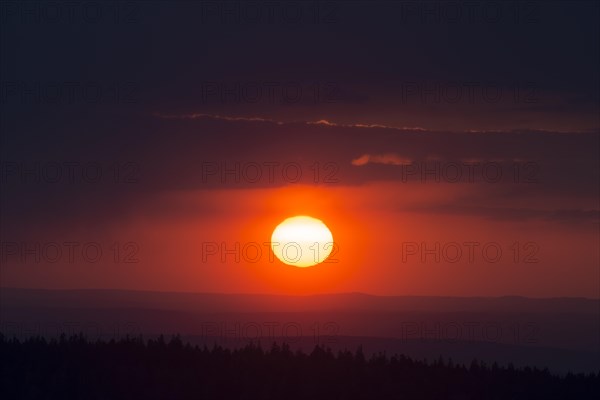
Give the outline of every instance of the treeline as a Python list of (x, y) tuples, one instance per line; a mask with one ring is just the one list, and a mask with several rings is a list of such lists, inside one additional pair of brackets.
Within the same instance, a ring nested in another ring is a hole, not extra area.
[(336, 352), (317, 346), (309, 353), (291, 350), (287, 344), (272, 344), (267, 350), (255, 343), (233, 350), (217, 346), (211, 348), (194, 346), (185, 343), (177, 336), (168, 341), (163, 338), (144, 341), (141, 337), (107, 341), (89, 341), (82, 335), (51, 340), (32, 338), (22, 341), (6, 338), (0, 334), (1, 398), (6, 399), (301, 399), (437, 399), (600, 399), (600, 374), (556, 376), (547, 371), (528, 367), (520, 369), (490, 365), (474, 361), (469, 366), (453, 364), (451, 360), (440, 359), (430, 362), (416, 361), (401, 355), (388, 356), (381, 354), (367, 358), (361, 350)]

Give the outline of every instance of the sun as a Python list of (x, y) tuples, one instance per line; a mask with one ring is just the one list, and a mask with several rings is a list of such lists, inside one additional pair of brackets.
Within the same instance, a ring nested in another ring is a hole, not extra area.
[(334, 246), (333, 237), (330, 230), (321, 220), (307, 216), (296, 216), (283, 220), (274, 230), (271, 239), (271, 248), (276, 257), (284, 263), (288, 265), (299, 267), (309, 267), (323, 262), (331, 253)]

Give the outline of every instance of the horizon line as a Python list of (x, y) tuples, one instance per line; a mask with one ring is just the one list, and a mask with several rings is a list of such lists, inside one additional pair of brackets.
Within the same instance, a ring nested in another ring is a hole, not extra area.
[(599, 301), (600, 297), (594, 298), (579, 296), (568, 296), (536, 297), (510, 294), (504, 295), (488, 296), (484, 295), (468, 296), (440, 295), (405, 295), (399, 294), (395, 295), (385, 294), (376, 294), (361, 292), (325, 292), (300, 294), (278, 293), (260, 293), (238, 292), (213, 292), (191, 291), (179, 291), (140, 289), (106, 288), (42, 288), (20, 287), (6, 287), (0, 286), (0, 292), (3, 290), (44, 291), (53, 292), (74, 292), (78, 291), (97, 292), (123, 292), (146, 293), (175, 294), (213, 295), (224, 296), (249, 296), (294, 297), (340, 296), (345, 295), (363, 296), (379, 298), (443, 298), (466, 299), (504, 299), (509, 298), (539, 300), (564, 299), (575, 299)]

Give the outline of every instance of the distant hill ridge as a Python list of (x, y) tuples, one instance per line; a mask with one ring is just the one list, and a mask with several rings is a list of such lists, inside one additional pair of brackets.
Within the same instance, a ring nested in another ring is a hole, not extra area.
[(34, 289), (0, 288), (0, 307), (27, 307), (118, 308), (144, 308), (187, 311), (240, 312), (253, 312), (360, 311), (395, 312), (411, 311), (418, 312), (466, 312), (573, 313), (600, 314), (600, 299), (574, 298), (531, 298), (514, 296), (490, 297), (379, 296), (360, 293), (323, 294), (305, 295), (236, 294), (173, 292), (115, 290), (109, 289), (56, 290)]

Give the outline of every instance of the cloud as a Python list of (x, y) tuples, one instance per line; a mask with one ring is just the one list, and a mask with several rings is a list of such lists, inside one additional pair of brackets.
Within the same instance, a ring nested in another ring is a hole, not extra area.
[(343, 124), (329, 121), (329, 120), (322, 119), (317, 121), (308, 121), (304, 123), (311, 125), (321, 125), (338, 127), (351, 128), (375, 128), (390, 129), (399, 130), (422, 131), (426, 131), (426, 129), (419, 127), (404, 127), (392, 126), (380, 124), (369, 124), (359, 123)]
[(257, 117), (235, 117), (219, 115), (215, 114), (197, 113), (179, 115), (167, 114), (163, 114), (157, 113), (153, 115), (158, 118), (169, 119), (197, 119), (201, 118), (208, 119), (213, 119), (227, 121), (234, 121), (257, 122), (266, 122), (275, 123), (279, 125), (283, 124), (283, 122), (267, 118)]
[(363, 166), (370, 163), (389, 165), (410, 165), (413, 161), (407, 158), (402, 157), (396, 154), (390, 153), (385, 154), (381, 154), (377, 155), (365, 154), (357, 158), (352, 160), (352, 165), (357, 166)]
[(270, 118), (238, 116), (230, 116), (215, 114), (200, 113), (182, 114), (169, 114), (155, 113), (153, 116), (164, 119), (210, 119), (226, 121), (262, 122), (267, 122), (279, 125), (299, 123), (309, 125), (316, 125), (347, 128), (378, 128), (407, 131), (428, 131), (424, 128), (420, 127), (401, 127), (378, 124), (351, 123), (347, 124), (338, 123), (323, 119), (316, 121), (283, 121)]

